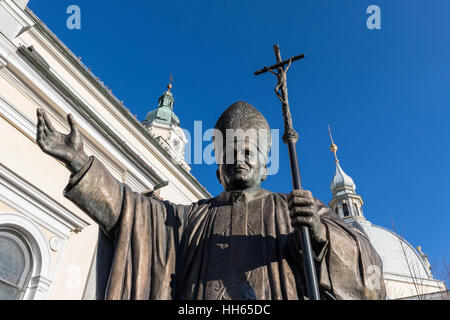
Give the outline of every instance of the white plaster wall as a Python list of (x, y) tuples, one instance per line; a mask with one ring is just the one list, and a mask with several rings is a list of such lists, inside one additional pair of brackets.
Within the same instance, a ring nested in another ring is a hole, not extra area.
[[(41, 151), (35, 141), (36, 108), (44, 108), (57, 130), (67, 133), (69, 129), (66, 120), (66, 113), (73, 112), (85, 144), (85, 150), (89, 155), (95, 154), (119, 181), (125, 181), (138, 192), (152, 187), (149, 177), (129, 162), (123, 154), (109, 143), (87, 120), (83, 118), (36, 72), (32, 66), (17, 53), (17, 49), (20, 45), (33, 46), (51, 67), (52, 72), (88, 106), (133, 150), (165, 180), (170, 184), (159, 191), (162, 197), (175, 203), (189, 204), (202, 198), (202, 192), (173, 166), (158, 149), (153, 146), (136, 128), (134, 124), (127, 119), (93, 86), (84, 77), (62, 54), (33, 27), (16, 37), (9, 31), (7, 40), (1, 33), (6, 26), (0, 22), (0, 106), (7, 109), (0, 109), (0, 164), (15, 176), (63, 209), (77, 221), (86, 222), (81, 232), (76, 233), (55, 222), (59, 226), (51, 225), (52, 217), (34, 217), (34, 222), (43, 233), (47, 242), (53, 237), (58, 236), (63, 242), (60, 250), (50, 252), (51, 260), (51, 284), (47, 295), (48, 299), (81, 299), (93, 256), (98, 234), (98, 227), (91, 219), (63, 196), (63, 190), (67, 183), (70, 173), (62, 164)], [(16, 203), (8, 204), (0, 201), (0, 213), (26, 214), (19, 209), (24, 207), (18, 197)], [(31, 22), (25, 19), (19, 23), (25, 24)]]
[(441, 291), (445, 291), (446, 289), (445, 285), (439, 281), (426, 282), (426, 284), (424, 280), (417, 279), (415, 284), (409, 279), (405, 281), (397, 280), (391, 280), (385, 279), (385, 283), (387, 296), (388, 299), (395, 299), (419, 295)]

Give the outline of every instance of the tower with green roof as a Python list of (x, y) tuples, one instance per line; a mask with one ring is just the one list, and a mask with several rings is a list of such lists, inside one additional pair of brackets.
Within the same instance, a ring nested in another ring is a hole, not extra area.
[(168, 84), (167, 89), (158, 100), (158, 105), (157, 109), (150, 111), (143, 122), (143, 124), (152, 137), (156, 139), (159, 143), (170, 155), (170, 156), (187, 170), (190, 171), (190, 168), (185, 161), (184, 156), (185, 152), (184, 151), (187, 141), (186, 136), (180, 126), (180, 120), (173, 110), (175, 100), (171, 91), (172, 87), (171, 83)]

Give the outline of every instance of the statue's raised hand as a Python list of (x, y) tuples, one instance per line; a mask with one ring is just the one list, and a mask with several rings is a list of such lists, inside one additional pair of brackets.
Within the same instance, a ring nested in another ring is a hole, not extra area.
[(37, 109), (37, 117), (38, 121), (37, 126), (37, 138), (36, 140), (41, 149), (46, 153), (63, 162), (72, 173), (76, 173), (88, 162), (88, 156), (84, 153), (82, 139), (72, 115), (68, 113), (67, 118), (71, 130), (69, 134), (65, 135), (55, 130), (43, 109)]

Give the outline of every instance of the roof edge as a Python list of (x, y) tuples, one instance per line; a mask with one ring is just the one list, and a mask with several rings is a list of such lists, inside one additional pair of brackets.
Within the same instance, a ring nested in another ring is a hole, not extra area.
[(150, 143), (166, 156), (169, 161), (191, 182), (197, 187), (201, 194), (207, 198), (211, 198), (212, 196), (206, 189), (192, 174), (188, 172), (181, 166), (172, 160), (168, 152), (161, 147), (158, 142), (153, 139), (142, 124), (131, 113), (127, 108), (123, 106), (117, 98), (109, 92), (107, 90), (88, 69), (83, 63), (79, 61), (72, 51), (30, 10), (27, 6), (25, 11), (35, 23), (35, 27), (51, 42), (55, 45), (58, 50), (87, 78), (87, 80), (103, 94), (116, 108), (124, 116), (144, 135)]

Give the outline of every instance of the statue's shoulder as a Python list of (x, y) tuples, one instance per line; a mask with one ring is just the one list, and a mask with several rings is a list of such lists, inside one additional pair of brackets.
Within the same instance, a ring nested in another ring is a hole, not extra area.
[[(329, 208), (324, 202), (319, 199), (315, 197), (313, 197), (316, 204), (319, 208)], [(287, 201), (287, 196), (288, 198), (289, 193), (278, 193), (270, 192), (274, 195), (283, 199)]]
[(208, 207), (206, 206), (211, 206), (211, 204), (215, 202), (217, 197), (211, 197), (213, 198), (208, 198), (197, 200), (199, 201), (193, 202), (189, 207), (192, 209), (190, 210), (195, 210), (201, 208)]
[[(322, 201), (314, 196), (314, 200), (319, 216), (326, 217), (333, 217), (331, 218), (337, 217), (337, 214)], [(287, 202), (287, 198), (289, 194), (290, 193), (272, 193), (274, 197), (276, 197)]]
[(260, 189), (263, 191), (263, 196), (267, 197), (271, 197), (275, 199), (276, 200), (287, 202), (287, 198), (289, 194), (288, 193), (284, 193), (274, 192), (264, 189)]
[(286, 199), (287, 199), (287, 198), (289, 194), (287, 193), (282, 193), (272, 192), (268, 191), (274, 196), (280, 197)]
[(194, 203), (192, 204), (195, 204), (199, 206), (207, 205), (211, 203), (216, 200), (214, 199), (217, 197), (213, 197), (211, 198), (201, 199)]

